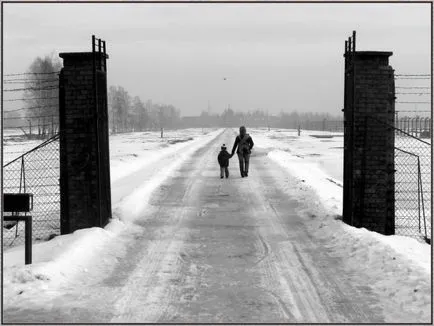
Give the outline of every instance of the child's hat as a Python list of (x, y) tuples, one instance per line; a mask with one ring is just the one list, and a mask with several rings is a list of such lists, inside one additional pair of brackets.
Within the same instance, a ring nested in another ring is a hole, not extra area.
[(223, 146), (222, 145), (221, 150), (226, 150), (226, 146), (224, 143)]

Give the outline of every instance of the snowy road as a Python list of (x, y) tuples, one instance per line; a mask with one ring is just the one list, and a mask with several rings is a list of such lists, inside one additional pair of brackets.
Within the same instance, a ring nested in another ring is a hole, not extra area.
[[(235, 134), (229, 130), (201, 149), (155, 191), (148, 206), (134, 224), (126, 229), (117, 240), (113, 241), (77, 282), (65, 285), (57, 292), (41, 294), (36, 301), (22, 301), (17, 308), (5, 305), (4, 322), (101, 323), (142, 322), (199, 323), (203, 322), (218, 323), (301, 323), (347, 323), (386, 322), (382, 301), (370, 287), (364, 276), (345, 268), (344, 257), (335, 257), (327, 251), (324, 241), (315, 237), (308, 227), (308, 218), (299, 213), (300, 203), (289, 197), (284, 190), (290, 177), (284, 170), (267, 158), (266, 153), (257, 147), (252, 156), (249, 177), (242, 179), (239, 175), (236, 156), (230, 162), (230, 178), (221, 180), (216, 160), (217, 149), (223, 143), (232, 145)], [(413, 316), (401, 314), (396, 306), (396, 322), (410, 320)]]

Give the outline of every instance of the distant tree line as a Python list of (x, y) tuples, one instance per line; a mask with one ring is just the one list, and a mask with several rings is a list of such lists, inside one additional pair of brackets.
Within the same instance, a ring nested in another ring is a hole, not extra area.
[(160, 104), (156, 104), (149, 100), (144, 102), (137, 96), (131, 97), (123, 87), (119, 86), (111, 86), (109, 89), (109, 122), (111, 133), (150, 130), (188, 128), (238, 127), (241, 125), (258, 128), (262, 127), (277, 128), (309, 128), (313, 123), (319, 125), (325, 121), (341, 121), (342, 117), (331, 115), (327, 113), (315, 113), (307, 112), (299, 113), (295, 111), (288, 113), (283, 111), (276, 115), (269, 115), (267, 111), (262, 109), (257, 109), (246, 112), (235, 111), (229, 108), (220, 113), (212, 113), (203, 110), (199, 116), (186, 116), (181, 118), (181, 112), (172, 105)]
[(244, 125), (257, 128), (263, 127), (278, 128), (291, 128), (295, 129), (299, 127), (303, 128), (314, 122), (322, 123), (324, 121), (341, 121), (342, 117), (335, 115), (331, 115), (327, 113), (314, 113), (308, 112), (298, 113), (296, 110), (289, 113), (283, 111), (276, 115), (271, 115), (265, 110), (258, 109), (244, 112), (235, 111), (229, 108), (225, 110), (220, 114), (212, 114), (207, 111), (203, 111), (199, 117), (187, 117), (183, 118), (183, 123), (184, 127), (237, 127), (241, 125)]
[(137, 96), (132, 97), (122, 86), (110, 86), (108, 92), (108, 102), (109, 124), (110, 132), (115, 133), (137, 131), (170, 129), (179, 128), (181, 120), (180, 110), (169, 104), (163, 104), (153, 103), (151, 99), (143, 102), (141, 98)]

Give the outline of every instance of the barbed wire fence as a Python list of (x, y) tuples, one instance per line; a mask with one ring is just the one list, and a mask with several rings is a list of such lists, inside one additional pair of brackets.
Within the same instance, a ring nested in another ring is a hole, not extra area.
[(27, 138), (46, 138), (51, 137), (57, 132), (58, 124), (58, 92), (58, 80), (57, 76), (60, 72), (46, 72), (42, 73), (33, 73), (5, 74), (3, 82), (4, 86), (3, 93), (4, 116), (3, 123), (6, 137), (11, 133), (22, 135)]
[(396, 74), (395, 76), (396, 90), (395, 127), (406, 132), (406, 133), (419, 138), (430, 139), (432, 131), (431, 96), (431, 76), (428, 74)]
[[(3, 105), (4, 109), (3, 123), (4, 127), (3, 132), (3, 189), (4, 193), (30, 193), (34, 194), (33, 210), (30, 214), (33, 218), (33, 241), (43, 241), (60, 233), (60, 189), (59, 182), (60, 174), (58, 122), (58, 72), (50, 73), (31, 73), (9, 74), (4, 75)], [(10, 228), (2, 227), (3, 237), (3, 245), (8, 246), (18, 245), (24, 243), (24, 226), (19, 223)], [(41, 86), (35, 87), (29, 85), (36, 82)]]

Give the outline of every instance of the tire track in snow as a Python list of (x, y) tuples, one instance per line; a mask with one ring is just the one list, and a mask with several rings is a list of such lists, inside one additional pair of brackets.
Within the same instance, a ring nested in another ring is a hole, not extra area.
[[(242, 189), (246, 198), (248, 197), (251, 203), (250, 214), (252, 218), (256, 219), (259, 226), (257, 232), (258, 241), (263, 248), (267, 248), (267, 256), (263, 255), (255, 265), (260, 267), (259, 271), (262, 275), (262, 281), (261, 288), (276, 301), (280, 309), (282, 318), (282, 322), (305, 322), (308, 315), (316, 311), (303, 296), (297, 294), (301, 291), (296, 287), (303, 283), (298, 277), (298, 271), (293, 267), (289, 266), (291, 261), (282, 257), (281, 246), (282, 242), (278, 242), (279, 246), (273, 245), (273, 238), (286, 239), (282, 234), (281, 225), (279, 228), (273, 221), (273, 211), (269, 205), (258, 195), (257, 188), (262, 190), (266, 189), (256, 181), (257, 177), (249, 177), (246, 181), (248, 180), (248, 187)], [(279, 265), (282, 261), (287, 262), (285, 267), (293, 273), (288, 273), (288, 277), (283, 277)]]
[[(156, 230), (165, 240), (155, 240), (150, 243), (148, 249), (133, 275), (129, 278), (129, 282), (123, 287), (123, 297), (116, 302), (117, 317), (112, 318), (111, 322), (127, 322), (136, 321), (157, 322), (161, 320), (169, 320), (178, 313), (174, 304), (179, 298), (178, 286), (171, 285), (171, 280), (177, 280), (177, 283), (186, 284), (186, 275), (182, 271), (182, 256), (184, 240), (189, 232), (183, 225), (186, 219), (192, 216), (192, 205), (194, 208), (198, 189), (196, 182), (201, 171), (200, 167), (204, 165), (209, 158), (202, 152), (210, 150), (219, 137), (220, 134), (196, 151), (194, 155), (202, 157), (198, 161), (191, 157), (183, 166), (190, 164), (190, 168), (185, 176), (187, 183), (181, 200), (174, 203), (176, 207), (180, 207), (180, 214), (175, 214), (166, 208), (166, 200), (160, 201), (159, 211), (154, 219), (166, 214), (170, 217), (165, 221), (165, 225)], [(182, 187), (176, 191), (172, 188), (167, 188), (170, 192), (179, 193), (185, 187)], [(138, 310), (137, 303), (143, 308)], [(176, 234), (176, 241), (172, 236)], [(174, 206), (169, 204), (169, 208)]]
[(254, 265), (258, 265), (260, 263), (269, 256), (269, 247), (260, 233), (258, 233), (258, 237), (261, 243), (263, 248), (263, 252), (262, 256), (259, 260), (254, 263)]
[[(283, 208), (278, 210), (273, 203), (278, 198), (283, 197), (279, 193), (278, 178), (272, 183), (272, 187), (262, 179), (250, 179), (250, 184), (253, 189), (264, 189), (264, 191), (254, 193), (257, 195), (256, 202), (262, 202), (273, 212), (267, 220), (271, 223), (271, 231), (268, 239), (276, 238), (276, 234), (292, 241), (287, 243), (280, 241), (278, 247), (273, 249), (278, 257), (278, 272), (288, 283), (287, 289), (301, 294), (296, 296), (299, 308), (303, 313), (303, 322), (364, 322), (369, 321), (384, 322), (381, 312), (376, 306), (376, 298), (366, 294), (360, 295), (356, 285), (350, 284), (344, 277), (338, 277), (339, 273), (343, 273), (333, 259), (329, 258), (321, 247), (309, 233), (297, 212), (291, 213), (285, 202), (275, 202)], [(314, 313), (309, 315), (315, 320), (308, 320), (309, 310)], [(265, 175), (273, 174), (261, 168)], [(278, 211), (282, 211), (286, 215), (285, 220)], [(304, 249), (305, 253), (301, 254), (300, 248)], [(267, 207), (263, 207), (263, 211), (267, 211)], [(266, 227), (259, 230), (267, 230)], [(263, 235), (266, 240), (267, 235)]]
[(267, 292), (273, 296), (276, 300), (280, 307), (283, 311), (287, 320), (294, 320), (296, 319), (292, 312), (287, 307), (287, 303), (284, 302), (281, 297), (274, 292), (270, 290), (267, 290)]

